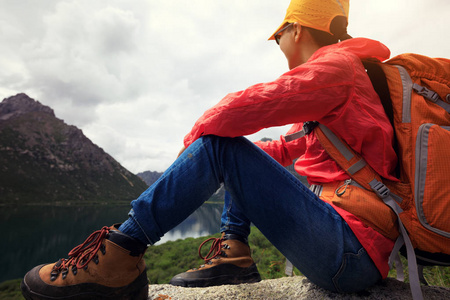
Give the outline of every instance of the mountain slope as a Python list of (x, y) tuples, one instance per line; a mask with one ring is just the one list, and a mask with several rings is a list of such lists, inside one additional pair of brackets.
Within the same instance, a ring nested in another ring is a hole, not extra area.
[(150, 186), (159, 179), (162, 174), (163, 174), (162, 172), (150, 171), (145, 171), (143, 172), (137, 173), (136, 175), (142, 179), (148, 186)]
[(0, 203), (32, 203), (105, 202), (128, 201), (134, 199), (147, 188), (146, 184), (139, 178), (124, 168), (102, 149), (93, 143), (77, 127), (68, 125), (56, 117), (52, 109), (32, 99), (23, 93), (3, 100), (0, 104)]

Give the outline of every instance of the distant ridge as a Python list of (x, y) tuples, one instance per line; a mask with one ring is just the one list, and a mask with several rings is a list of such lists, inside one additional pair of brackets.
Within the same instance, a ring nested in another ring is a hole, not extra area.
[(163, 174), (162, 172), (150, 171), (145, 171), (143, 172), (137, 173), (136, 175), (142, 179), (148, 186), (150, 186), (159, 179), (162, 174)]
[(0, 104), (0, 204), (45, 203), (73, 203), (129, 201), (139, 196), (148, 186), (141, 179), (127, 170), (103, 150), (86, 137), (81, 130), (74, 126), (68, 125), (62, 120), (57, 118), (52, 109), (31, 98), (25, 94), (21, 93), (3, 100)]

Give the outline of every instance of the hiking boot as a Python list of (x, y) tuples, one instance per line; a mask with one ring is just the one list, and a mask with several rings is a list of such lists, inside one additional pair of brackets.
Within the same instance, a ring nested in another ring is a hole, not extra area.
[(60, 259), (56, 263), (37, 266), (26, 274), (21, 284), (22, 293), (27, 300), (42, 299), (130, 299), (147, 299), (148, 293), (148, 280), (146, 274), (146, 268), (143, 256), (147, 246), (118, 230), (118, 224), (94, 232), (81, 244), (70, 251), (67, 259)]
[[(178, 286), (189, 287), (202, 287), (229, 284), (252, 283), (261, 281), (260, 275), (254, 262), (251, 256), (251, 252), (246, 239), (240, 236), (232, 234), (222, 234), (222, 238), (212, 238), (208, 239), (201, 244), (199, 248), (199, 256), (205, 260), (205, 264), (175, 276), (171, 279), (170, 284)], [(201, 247), (211, 240), (212, 242), (211, 248), (204, 258), (201, 253)]]

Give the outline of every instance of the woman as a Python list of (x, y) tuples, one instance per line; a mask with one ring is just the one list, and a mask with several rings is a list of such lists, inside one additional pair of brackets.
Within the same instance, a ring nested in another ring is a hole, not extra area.
[[(111, 294), (121, 299), (145, 299), (147, 287), (143, 254), (147, 245), (157, 242), (161, 236), (189, 216), (224, 183), (227, 192), (222, 220), (222, 238), (214, 240), (211, 257), (205, 259), (205, 265), (175, 276), (170, 283), (183, 286), (199, 286), (258, 281), (260, 277), (251, 256), (247, 240), (251, 221), (305, 276), (318, 285), (334, 292), (353, 292), (363, 290), (388, 275), (387, 261), (397, 233), (394, 223), (395, 217), (385, 205), (381, 205), (376, 195), (350, 183), (348, 175), (328, 156), (313, 133), (301, 139), (287, 139), (283, 137), (278, 141), (254, 144), (241, 137), (271, 126), (294, 124), (287, 134), (298, 132), (307, 121), (317, 121), (327, 126), (364, 157), (369, 164), (384, 178), (395, 180), (392, 174), (396, 164), (396, 156), (392, 146), (393, 131), (362, 64), (361, 59), (386, 60), (390, 51), (378, 42), (366, 39), (351, 39), (346, 32), (349, 0), (292, 0), (282, 24), (270, 38), (278, 43), (287, 60), (290, 70), (272, 82), (254, 85), (243, 91), (230, 94), (202, 115), (186, 137), (178, 158), (159, 180), (133, 202), (129, 217), (124, 223), (97, 231), (83, 244), (69, 253), (69, 259), (61, 259), (57, 263), (35, 267), (25, 276), (22, 286), (25, 297), (44, 300), (59, 294), (63, 298)], [(298, 173), (307, 177), (318, 195), (314, 193), (283, 168), (297, 159), (294, 167)], [(357, 205), (355, 211), (346, 204), (349, 200)], [(341, 185), (345, 193), (334, 193)]]

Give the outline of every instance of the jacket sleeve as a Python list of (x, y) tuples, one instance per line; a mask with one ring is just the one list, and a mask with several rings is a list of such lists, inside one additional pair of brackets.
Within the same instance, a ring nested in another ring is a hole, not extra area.
[(264, 128), (302, 122), (311, 120), (322, 121), (326, 118), (335, 118), (339, 113), (339, 109), (343, 107), (351, 95), (354, 87), (354, 72), (352, 62), (339, 52), (330, 54), (306, 63), (285, 73), (273, 82), (257, 84), (239, 92), (229, 94), (217, 104), (205, 112), (197, 121), (190, 132), (183, 138), (186, 148), (199, 137), (205, 135), (215, 135), (227, 137), (234, 137), (252, 134)]

